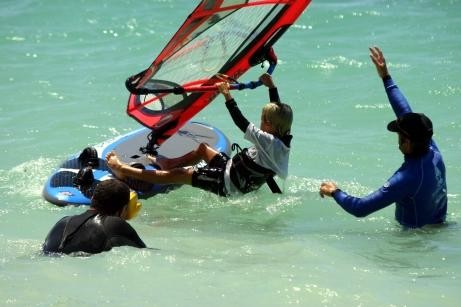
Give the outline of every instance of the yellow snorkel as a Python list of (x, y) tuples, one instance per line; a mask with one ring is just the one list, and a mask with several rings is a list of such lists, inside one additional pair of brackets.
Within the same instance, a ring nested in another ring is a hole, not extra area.
[(142, 206), (141, 202), (138, 201), (138, 197), (136, 192), (132, 191), (130, 191), (130, 199), (128, 204), (127, 213), (127, 218), (128, 220), (132, 219), (137, 216)]

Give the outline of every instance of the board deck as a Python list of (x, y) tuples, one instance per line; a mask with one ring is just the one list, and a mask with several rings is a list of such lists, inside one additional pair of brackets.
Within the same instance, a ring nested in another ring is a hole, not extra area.
[[(104, 158), (110, 151), (115, 151), (121, 160), (126, 163), (142, 165), (145, 169), (156, 169), (146, 157), (141, 148), (147, 145), (150, 129), (142, 128), (122, 136), (93, 146), (97, 151), (98, 159), (98, 164), (91, 169), (94, 179), (93, 183), (89, 186), (82, 188), (74, 185), (75, 177), (84, 166), (79, 158), (80, 153), (72, 155), (53, 172), (46, 182), (43, 191), (44, 198), (48, 201), (59, 206), (72, 205), (90, 205), (91, 197), (95, 187), (100, 182), (114, 177), (106, 165)], [(208, 144), (217, 150), (229, 154), (231, 145), (227, 137), (218, 129), (207, 124), (195, 122), (189, 122), (157, 149), (158, 154), (167, 158), (179, 157), (195, 149), (199, 144), (203, 142)], [(139, 198), (147, 198), (159, 193), (165, 193), (179, 186), (171, 185), (151, 184), (136, 180), (127, 180), (128, 185), (137, 192)]]

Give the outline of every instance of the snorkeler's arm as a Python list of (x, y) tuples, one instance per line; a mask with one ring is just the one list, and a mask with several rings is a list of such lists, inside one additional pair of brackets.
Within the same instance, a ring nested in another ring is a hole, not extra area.
[(42, 249), (44, 253), (48, 254), (49, 253), (56, 253), (60, 252), (60, 245), (63, 239), (63, 234), (67, 224), (71, 217), (67, 216), (57, 222), (55, 226), (51, 229), (45, 240), (44, 244), (42, 245)]
[(117, 217), (111, 216), (107, 216), (104, 222), (105, 230), (109, 238), (107, 244), (110, 244), (110, 247), (123, 246), (130, 246), (140, 248), (145, 248), (146, 246), (137, 233), (131, 225), (125, 221)]

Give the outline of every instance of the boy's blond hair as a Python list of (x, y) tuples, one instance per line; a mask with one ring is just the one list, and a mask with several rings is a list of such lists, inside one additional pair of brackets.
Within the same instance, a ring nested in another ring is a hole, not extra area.
[(290, 133), (291, 127), (293, 120), (293, 113), (291, 108), (289, 105), (282, 103), (276, 103), (270, 102), (263, 107), (262, 114), (262, 120), (269, 123), (275, 131), (275, 135), (280, 138)]

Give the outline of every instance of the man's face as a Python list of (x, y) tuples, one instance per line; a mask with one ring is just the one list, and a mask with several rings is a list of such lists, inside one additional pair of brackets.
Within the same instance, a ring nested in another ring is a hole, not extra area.
[(400, 133), (398, 133), (398, 142), (400, 151), (405, 155), (411, 153), (411, 144), (410, 140)]

